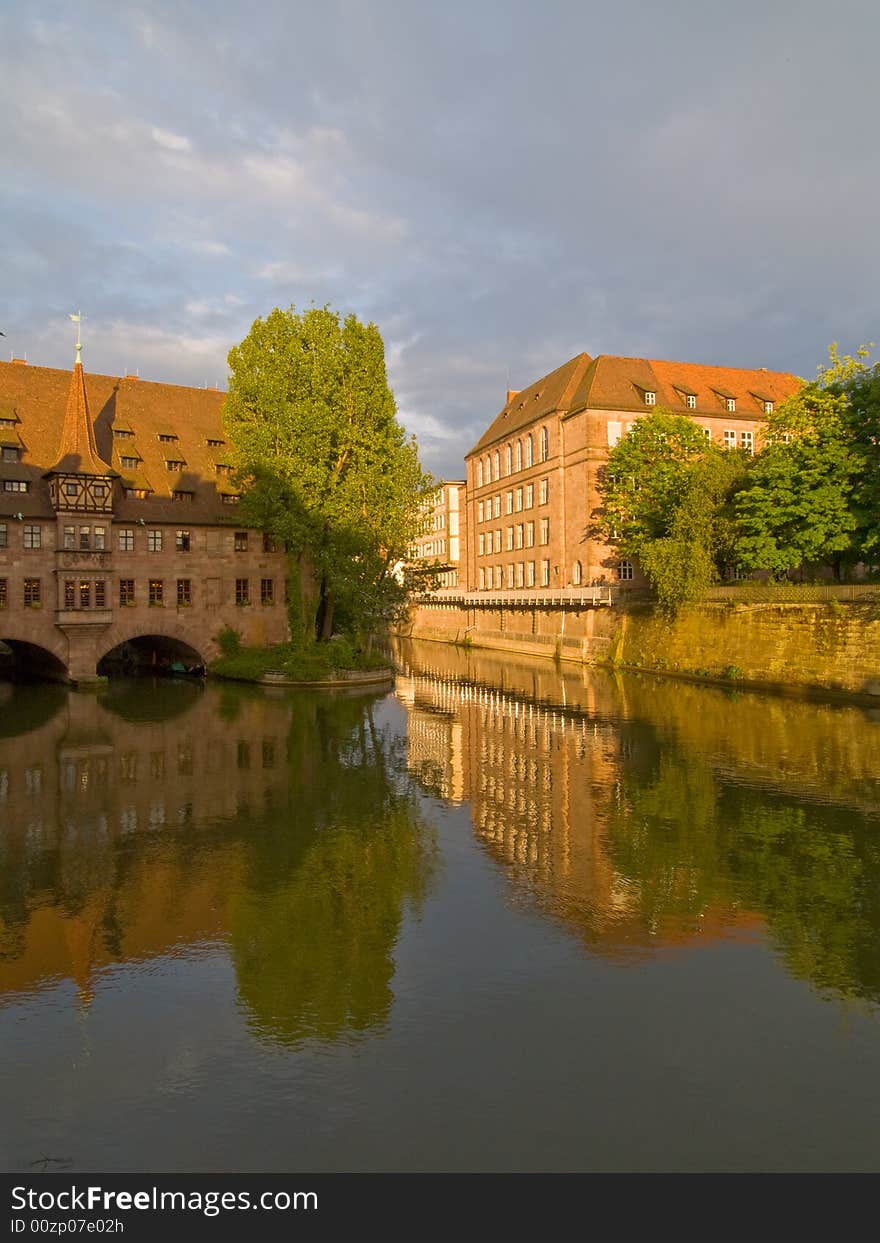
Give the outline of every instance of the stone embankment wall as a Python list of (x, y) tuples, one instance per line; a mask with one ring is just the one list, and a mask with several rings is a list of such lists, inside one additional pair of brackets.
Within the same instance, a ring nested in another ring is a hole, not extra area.
[(635, 604), (562, 613), (558, 610), (468, 609), (432, 605), (416, 608), (403, 632), (414, 638), (423, 638), (586, 663), (605, 664), (690, 677), (880, 696), (880, 603), (831, 601), (822, 603), (708, 603), (688, 609), (673, 621), (646, 605)]

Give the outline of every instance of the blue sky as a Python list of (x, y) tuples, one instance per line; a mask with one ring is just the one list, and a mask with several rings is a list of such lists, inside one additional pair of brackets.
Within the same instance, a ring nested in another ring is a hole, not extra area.
[(784, 369), (811, 376), (833, 338), (847, 349), (880, 337), (880, 163), (877, 158), (879, 6), (850, 0), (831, 6), (803, 0), (565, 2), (351, 0), (120, 4), (95, 0), (27, 5), (0, 0), (0, 326), (3, 348), (46, 366), (69, 366), (72, 356), (68, 311), (83, 306), (86, 369), (189, 384), (225, 384), (227, 350), (272, 306), (329, 304), (378, 322), (403, 422), (419, 436), (424, 463), (438, 475), (459, 475), (462, 456), (503, 403), (506, 387), (523, 387), (580, 350)]

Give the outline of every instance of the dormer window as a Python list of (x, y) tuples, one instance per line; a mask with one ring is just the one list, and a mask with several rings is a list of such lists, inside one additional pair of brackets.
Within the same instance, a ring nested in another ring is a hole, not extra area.
[(736, 408), (736, 399), (732, 397), (728, 397), (725, 399), (726, 403), (726, 408), (728, 412), (735, 412)]
[(221, 439), (217, 439), (207, 438), (207, 445), (210, 447), (221, 447), (225, 446), (225, 441)]
[(186, 464), (185, 460), (175, 459), (166, 459), (166, 469), (170, 472), (180, 472), (185, 468)]
[(158, 440), (163, 443), (173, 443), (177, 442), (178, 438), (176, 434), (168, 433), (158, 433)]
[(687, 408), (692, 410), (696, 409), (697, 402), (695, 394), (687, 394), (685, 399)]
[(763, 403), (764, 414), (769, 414), (773, 413), (774, 409), (774, 402), (771, 400), (765, 400)]
[(644, 393), (645, 406), (654, 406), (656, 403), (656, 392), (651, 390), (646, 390)]
[(14, 428), (17, 424), (17, 419), (13, 417), (0, 417), (0, 427), (5, 428)]
[(123, 468), (128, 469), (137, 469), (140, 463), (140, 458), (136, 456), (126, 456), (124, 455), (120, 457), (120, 463)]
[(2, 462), (18, 462), (21, 457), (21, 452), (18, 447), (9, 445), (2, 445)]
[(115, 427), (112, 429), (114, 438), (119, 439), (134, 439), (134, 431), (127, 428), (117, 428)]

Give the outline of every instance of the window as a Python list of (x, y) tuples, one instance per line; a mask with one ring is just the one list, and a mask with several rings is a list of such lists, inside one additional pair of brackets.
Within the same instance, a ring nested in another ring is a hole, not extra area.
[(521, 523), (516, 526), (516, 548), (521, 549), (524, 545), (524, 525)]
[(583, 580), (582, 573), (582, 566), (580, 561), (576, 561), (573, 566), (572, 577), (573, 585), (580, 586)]
[(483, 487), (483, 464), (482, 459), (479, 459), (477, 463), (477, 487)]
[(509, 516), (513, 511), (513, 503), (514, 495), (513, 491), (508, 491), (506, 494), (506, 512)]
[(190, 607), (192, 603), (192, 587), (190, 578), (179, 578), (177, 581), (177, 607)]
[(8, 532), (6, 523), (0, 523), (0, 548), (6, 548), (8, 545)]
[(485, 587), (485, 570), (482, 566), (479, 569), (479, 589), (484, 591)]
[(549, 559), (542, 559), (541, 564), (541, 586), (546, 587), (550, 585), (550, 563)]
[(497, 449), (494, 454), (494, 474), (496, 481), (500, 479), (501, 475), (500, 468), (500, 453)]
[(215, 472), (218, 476), (231, 477), (234, 472), (234, 468), (231, 464), (223, 463), (217, 463), (215, 466)]
[(526, 564), (526, 585), (529, 587), (535, 587), (535, 561), (531, 561)]
[(633, 563), (628, 560), (621, 560), (617, 566), (617, 576), (618, 580), (625, 581), (632, 580), (634, 576), (634, 570)]
[(515, 447), (515, 470), (519, 472), (522, 468), (523, 460), (522, 441), (518, 440)]
[(63, 529), (63, 548), (69, 550), (76, 549), (76, 528), (73, 526), (65, 526)]
[(135, 579), (125, 578), (119, 580), (119, 600), (120, 606), (126, 607), (135, 605)]
[(702, 427), (702, 430), (707, 440), (711, 440), (712, 436), (711, 428), (707, 427)]
[(120, 456), (120, 463), (123, 468), (132, 469), (137, 469), (141, 461), (140, 457), (125, 455)]
[(508, 444), (505, 450), (505, 473), (508, 477), (512, 472), (512, 447)]
[(96, 526), (94, 529), (94, 547), (96, 550), (103, 551), (106, 547), (106, 533), (105, 528)]
[(488, 484), (492, 482), (492, 473), (491, 456), (487, 455), (485, 462), (485, 482)]
[(754, 451), (754, 440), (752, 432), (743, 430), (740, 434), (740, 448), (752, 455)]
[(160, 529), (151, 529), (148, 533), (148, 551), (153, 552), (161, 552), (163, 549), (163, 531)]
[(192, 502), (194, 499), (194, 492), (189, 490), (174, 490), (172, 493), (172, 501), (177, 502)]
[(495, 565), (495, 589), (501, 589), (503, 585), (503, 573), (501, 565)]
[[(19, 480), (5, 480), (3, 483), (3, 490), (7, 492), (13, 492), (24, 493), (28, 492), (29, 488), (28, 482)], [(76, 489), (74, 485), (73, 491), (76, 495)]]
[(531, 434), (529, 434), (526, 439), (526, 467), (528, 468), (533, 465), (533, 438)]
[(501, 552), (502, 537), (501, 529), (496, 529), (494, 537), (494, 552)]
[(521, 512), (523, 508), (523, 487), (516, 488), (515, 512)]
[(91, 602), (91, 582), (88, 580), (81, 580), (79, 584), (79, 598), (80, 608), (85, 609), (90, 608)]
[(21, 455), (20, 449), (14, 446), (3, 445), (2, 450), (2, 461), (7, 462), (19, 462)]
[(518, 588), (522, 588), (524, 585), (524, 563), (521, 562), (516, 565), (516, 584)]
[(493, 503), (494, 517), (497, 518), (501, 516), (501, 497), (499, 492), (493, 499)]
[(167, 470), (170, 472), (180, 472), (186, 467), (186, 463), (184, 460), (176, 459), (166, 459), (165, 465)]
[(25, 524), (23, 531), (23, 547), (26, 549), (39, 549), (41, 546), (41, 526), (34, 524)]
[(206, 442), (209, 447), (223, 447), (226, 442), (221, 439), (216, 439), (208, 438)]
[(189, 530), (177, 530), (175, 540), (175, 549), (179, 552), (191, 552), (191, 534)]
[(549, 480), (545, 478), (540, 481), (540, 504), (543, 505), (547, 504), (549, 500)]
[(23, 595), (25, 607), (38, 607), (41, 603), (41, 580), (38, 578), (25, 578), (23, 586)]
[(479, 500), (478, 505), (478, 510), (477, 519), (480, 524), (484, 521), (484, 502)]
[(96, 580), (94, 586), (94, 601), (96, 609), (104, 609), (106, 606), (106, 584), (104, 580)]
[(130, 439), (134, 439), (134, 433), (131, 429), (117, 428), (112, 428), (114, 438), (122, 440)]
[(76, 584), (74, 580), (64, 580), (63, 595), (64, 604), (63, 606), (65, 610), (73, 610), (76, 606)]
[(549, 435), (546, 426), (541, 428), (539, 442), (539, 461), (546, 461), (549, 455)]
[(91, 545), (91, 528), (88, 526), (84, 526), (79, 528), (79, 548), (84, 551), (90, 550)]
[(130, 529), (122, 529), (118, 531), (118, 547), (120, 552), (130, 552), (134, 550), (134, 532)]
[(644, 393), (644, 401), (646, 406), (654, 406), (656, 403), (656, 392), (651, 390), (646, 390)]
[(731, 429), (726, 429), (723, 434), (724, 438), (724, 445), (725, 449), (736, 449), (737, 438), (736, 431)]
[(244, 531), (236, 531), (234, 537), (234, 551), (239, 552), (246, 552), (248, 549), (248, 532)]
[(506, 585), (508, 589), (512, 589), (514, 586), (514, 567), (513, 563), (509, 563), (506, 568), (506, 578), (507, 580)]
[(8, 580), (5, 578), (0, 578), (0, 608), (6, 608), (8, 604)]
[(178, 439), (177, 434), (166, 433), (164, 434), (158, 434), (158, 440), (163, 443), (176, 443)]
[(529, 483), (526, 488), (526, 499), (525, 508), (530, 509), (534, 507), (534, 484)]
[(148, 595), (149, 605), (152, 607), (162, 607), (164, 604), (164, 580), (149, 579)]
[(540, 528), (540, 545), (546, 545), (549, 543), (550, 533), (550, 523), (549, 518), (542, 518)]
[(534, 521), (529, 521), (526, 525), (526, 547), (533, 547), (535, 542), (535, 526)]
[(150, 494), (150, 489), (129, 487), (124, 488), (125, 498), (131, 500), (147, 500)]
[(726, 400), (726, 408), (728, 412), (735, 412), (736, 408), (736, 398), (727, 397)]
[(233, 506), (238, 504), (240, 498), (239, 494), (227, 493), (221, 494), (221, 500), (223, 504)]
[(763, 403), (763, 409), (765, 414), (769, 414), (773, 413), (774, 409), (774, 402), (771, 400), (764, 400)]
[(482, 556), (485, 555), (485, 535), (481, 532), (478, 537), (478, 555)]
[(261, 605), (274, 605), (274, 580), (270, 578), (261, 578)]
[(245, 605), (249, 604), (249, 580), (246, 578), (237, 578), (235, 581), (235, 601), (236, 605)]
[(507, 527), (506, 534), (506, 551), (512, 551), (514, 547), (514, 528), (512, 525)]
[(685, 399), (686, 403), (686, 407), (689, 409), (696, 409), (696, 396), (693, 394), (687, 394)]
[(263, 553), (271, 553), (277, 551), (277, 541), (273, 536), (267, 533), (263, 533), (262, 540)]

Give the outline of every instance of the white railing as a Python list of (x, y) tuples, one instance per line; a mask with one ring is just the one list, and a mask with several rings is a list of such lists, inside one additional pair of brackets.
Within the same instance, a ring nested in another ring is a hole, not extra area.
[(613, 603), (613, 587), (608, 584), (578, 588), (550, 589), (489, 590), (469, 592), (456, 588), (445, 588), (416, 597), (416, 602), (453, 605), (468, 607), (500, 607), (529, 610), (539, 608), (585, 608), (609, 606)]

